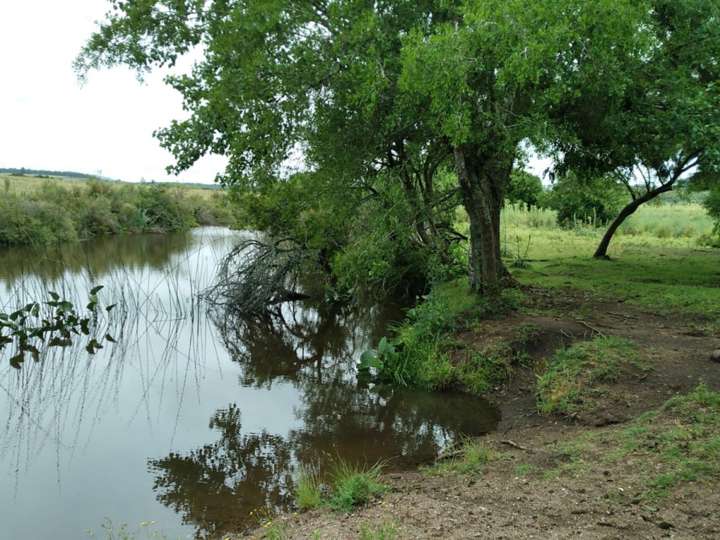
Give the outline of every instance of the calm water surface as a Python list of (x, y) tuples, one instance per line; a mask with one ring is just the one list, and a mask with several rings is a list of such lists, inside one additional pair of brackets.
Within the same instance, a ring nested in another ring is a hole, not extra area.
[(301, 303), (285, 306), (279, 315), (251, 321), (238, 320), (225, 313), (209, 313), (197, 295), (214, 280), (216, 265), (241, 234), (208, 227), (179, 235), (108, 238), (47, 253), (24, 249), (0, 251), (0, 305), (8, 309), (56, 290), (73, 299), (84, 300), (91, 285), (103, 283), (102, 301), (119, 304), (111, 330), (119, 343), (90, 358), (81, 347), (47, 352), (39, 363), (28, 362), (17, 371), (0, 355), (0, 538), (74, 540), (89, 538), (89, 529), (103, 539), (102, 523), (128, 524), (130, 531), (147, 521), (170, 538), (216, 538), (223, 533), (241, 530), (257, 522), (256, 515), (292, 508), (294, 483), (299, 465), (325, 466), (337, 457), (370, 464), (383, 459), (391, 469), (408, 468), (433, 458), (442, 448), (462, 436), (486, 433), (498, 422), (496, 412), (483, 400), (450, 394), (434, 395), (361, 385), (356, 381), (354, 366), (361, 352), (377, 340), (401, 312), (394, 306), (342, 309)]

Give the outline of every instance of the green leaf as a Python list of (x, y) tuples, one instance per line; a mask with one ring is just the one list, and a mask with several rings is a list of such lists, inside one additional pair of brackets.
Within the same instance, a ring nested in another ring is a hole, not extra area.
[(104, 287), (102, 284), (91, 289), (90, 294), (91, 297), (96, 296)]

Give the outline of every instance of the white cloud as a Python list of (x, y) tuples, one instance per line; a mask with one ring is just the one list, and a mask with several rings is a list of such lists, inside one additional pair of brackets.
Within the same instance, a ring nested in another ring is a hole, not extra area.
[[(72, 62), (108, 7), (106, 0), (74, 0), (67, 2), (52, 0), (25, 0), (18, 2), (3, 0), (0, 4), (0, 166), (74, 170), (91, 173), (101, 170), (104, 175), (132, 181), (141, 179), (176, 179), (165, 172), (165, 166), (172, 164), (172, 157), (160, 147), (152, 132), (183, 116), (180, 95), (162, 83), (162, 73), (148, 76), (144, 84), (139, 83), (131, 70), (120, 68), (90, 73), (86, 84), (81, 86), (72, 69)], [(182, 180), (209, 182), (224, 168), (225, 159), (211, 155), (180, 176)]]

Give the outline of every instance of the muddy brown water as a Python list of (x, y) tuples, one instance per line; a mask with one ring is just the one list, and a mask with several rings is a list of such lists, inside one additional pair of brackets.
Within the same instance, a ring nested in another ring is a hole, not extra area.
[(217, 264), (242, 234), (216, 228), (202, 228), (187, 234), (107, 238), (54, 250), (0, 249), (0, 306), (7, 309), (44, 296), (50, 289), (81, 301), (93, 284), (105, 284), (100, 300), (120, 304), (112, 326), (118, 343), (91, 357), (80, 347), (45, 351), (40, 362), (26, 362), (19, 371), (9, 367), (7, 351), (0, 356), (0, 538), (72, 540), (110, 537), (107, 527), (116, 532), (124, 525), (143, 539), (155, 530), (169, 538), (214, 538), (256, 524), (264, 515), (293, 508), (293, 492), (299, 466), (326, 467), (336, 458), (370, 464), (383, 460), (389, 469), (407, 469), (428, 461), (459, 438), (487, 433), (497, 425), (498, 414), (486, 401), (456, 394), (430, 394), (358, 383), (354, 366), (362, 353), (402, 315), (397, 305), (345, 308), (299, 303), (284, 306), (279, 316), (244, 322), (225, 313), (209, 312), (197, 295), (213, 281)]

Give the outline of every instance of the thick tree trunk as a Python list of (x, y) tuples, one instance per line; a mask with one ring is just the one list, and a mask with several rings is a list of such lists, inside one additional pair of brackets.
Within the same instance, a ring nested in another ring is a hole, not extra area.
[(665, 184), (653, 190), (648, 191), (642, 196), (633, 200), (633, 201), (623, 208), (619, 214), (610, 225), (604, 235), (594, 254), (594, 258), (608, 258), (607, 253), (609, 246), (614, 235), (622, 223), (629, 217), (636, 212), (641, 205), (668, 191), (672, 190), (674, 181)]
[(472, 290), (488, 296), (497, 296), (501, 291), (503, 279), (507, 272), (501, 260), (500, 237), (500, 214), (503, 200), (504, 188), (511, 169), (504, 161), (484, 159), (479, 156), (474, 148), (459, 147), (454, 149), (455, 163), (463, 198), (463, 202), (469, 218), (470, 229), (469, 279)]

